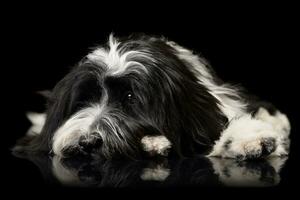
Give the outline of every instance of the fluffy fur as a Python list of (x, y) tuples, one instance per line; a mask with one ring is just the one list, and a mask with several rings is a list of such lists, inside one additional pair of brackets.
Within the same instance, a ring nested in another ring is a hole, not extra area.
[(150, 37), (145, 35), (118, 39), (110, 35), (108, 43), (98, 47), (89, 54), (60, 81), (52, 91), (48, 101), (48, 107), (45, 115), (34, 115), (34, 129), (14, 149), (26, 153), (42, 152), (52, 152), (57, 155), (65, 157), (81, 154), (87, 155), (96, 154), (108, 158), (115, 156), (124, 156), (132, 158), (142, 157), (146, 155), (164, 155), (191, 156), (197, 154), (230, 158), (249, 159), (265, 157), (270, 155), (279, 156), (288, 155), (290, 125), (286, 116), (271, 105), (245, 94), (238, 88), (221, 81), (205, 60), (189, 50), (163, 38)]

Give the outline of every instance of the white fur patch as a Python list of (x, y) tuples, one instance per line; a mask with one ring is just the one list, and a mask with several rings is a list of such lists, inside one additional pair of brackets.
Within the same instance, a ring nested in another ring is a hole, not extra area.
[(27, 135), (36, 135), (40, 134), (41, 131), (44, 125), (46, 117), (46, 114), (44, 113), (39, 113), (30, 112), (26, 113), (27, 118), (29, 119), (32, 124), (32, 125), (27, 132)]
[[(224, 114), (226, 115), (230, 122), (227, 129), (222, 132), (220, 139), (216, 143), (212, 151), (208, 156), (234, 157), (239, 154), (244, 155), (246, 151), (254, 150), (258, 151), (262, 148), (260, 144), (262, 139), (268, 137), (273, 137), (276, 141), (277, 149), (270, 155), (275, 155), (279, 156), (288, 154), (288, 153), (285, 147), (289, 145), (289, 141), (288, 137), (290, 130), (290, 124), (288, 118), (283, 114), (278, 111), (275, 116), (271, 116), (265, 108), (261, 108), (253, 119), (246, 111), (247, 104), (239, 97), (239, 93), (237, 89), (230, 85), (224, 84), (220, 85), (216, 84), (205, 62), (201, 61), (199, 57), (189, 50), (184, 48), (173, 42), (166, 42), (171, 46), (177, 50), (178, 57), (191, 64), (194, 72), (198, 73), (199, 82), (206, 86), (209, 90), (211, 95), (212, 95), (220, 102), (219, 107)], [(224, 146), (228, 140), (232, 141), (230, 150), (224, 150)]]
[(89, 137), (89, 133), (93, 130), (90, 129), (92, 124), (95, 120), (100, 114), (102, 112), (103, 108), (98, 105), (96, 105), (83, 109), (76, 113), (69, 119), (54, 133), (53, 140), (53, 151), (56, 155), (63, 156), (62, 153), (63, 148), (69, 146), (73, 146), (77, 144), (79, 140), (79, 138), (83, 135), (87, 137)]
[[(254, 151), (258, 152), (262, 151), (262, 147), (261, 142), (266, 138), (274, 138), (275, 140), (276, 150), (269, 156), (278, 156), (287, 155), (288, 153), (285, 147), (287, 144), (290, 127), (287, 119), (284, 115), (279, 112), (274, 116), (270, 115), (263, 107), (259, 111), (254, 118), (249, 115), (250, 114), (231, 120), (227, 128), (222, 132), (219, 140), (215, 144), (212, 151), (208, 156), (215, 156), (227, 158), (235, 158), (239, 155), (246, 156), (247, 152)], [(230, 142), (230, 148), (225, 147), (229, 140)]]
[(261, 120), (271, 125), (276, 133), (276, 141), (277, 147), (275, 151), (270, 155), (273, 156), (279, 156), (286, 155), (290, 152), (287, 151), (287, 147), (289, 147), (290, 143), (289, 136), (291, 128), (290, 123), (286, 115), (280, 112), (281, 111), (276, 111), (275, 115), (274, 116), (270, 115), (268, 111), (264, 108), (260, 108), (256, 114), (255, 117), (256, 119)]
[(164, 136), (146, 136), (142, 138), (141, 142), (144, 150), (148, 152), (153, 152), (159, 155), (164, 155), (165, 157), (167, 152), (171, 147), (171, 142)]
[(282, 134), (282, 136), (287, 137), (290, 132), (291, 127), (288, 119), (287, 116), (279, 111), (276, 111), (275, 115), (274, 116), (270, 115), (268, 111), (264, 108), (260, 107), (254, 118), (267, 122), (272, 125), (274, 129), (278, 132)]
[(97, 63), (105, 64), (107, 68), (107, 74), (110, 75), (119, 75), (126, 72), (134, 72), (139, 73), (142, 71), (147, 73), (147, 70), (145, 66), (139, 62), (135, 61), (136, 60), (146, 60), (150, 62), (155, 62), (154, 60), (148, 52), (144, 51), (128, 51), (124, 53), (121, 53), (121, 49), (118, 48), (120, 44), (117, 40), (118, 39), (114, 38), (112, 34), (111, 34), (109, 38), (109, 50), (107, 50), (103, 48), (98, 48), (91, 53), (87, 56), (90, 61)]
[(217, 85), (213, 79), (212, 75), (205, 63), (201, 62), (199, 56), (194, 54), (193, 52), (173, 42), (168, 41), (167, 44), (168, 44), (177, 50), (177, 56), (188, 63), (194, 68), (191, 70), (198, 74), (198, 79), (200, 83), (206, 86), (212, 96), (213, 95), (220, 102), (219, 106), (221, 110), (228, 118), (230, 120), (235, 117), (241, 116), (245, 114), (247, 104), (241, 100), (236, 89), (232, 86), (227, 84)]

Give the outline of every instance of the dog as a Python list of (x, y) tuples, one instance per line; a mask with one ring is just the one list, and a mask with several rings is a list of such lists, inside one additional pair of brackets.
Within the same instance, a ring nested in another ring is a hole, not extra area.
[(46, 112), (41, 114), (29, 113), (28, 117), (33, 124), (26, 136), (19, 141), (13, 150), (31, 154), (39, 152), (44, 152), (63, 157), (70, 157), (78, 155), (99, 155), (107, 159), (117, 156), (136, 159), (146, 156), (171, 156), (188, 157), (201, 154), (211, 157), (231, 158), (240, 160), (264, 158), (272, 156), (288, 156), (290, 142), (289, 138), (290, 126), (288, 118), (271, 104), (263, 101), (256, 97), (248, 94), (241, 88), (224, 82), (219, 78), (206, 60), (192, 51), (162, 37), (157, 37), (142, 35), (117, 38), (111, 34), (107, 43), (94, 49), (75, 66), (54, 88), (47, 96), (47, 107)]

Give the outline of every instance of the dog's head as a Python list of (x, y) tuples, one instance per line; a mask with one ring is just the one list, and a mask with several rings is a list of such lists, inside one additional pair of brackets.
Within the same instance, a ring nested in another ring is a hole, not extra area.
[[(82, 138), (89, 142), (93, 136), (100, 140), (99, 152), (108, 158), (116, 153), (132, 156), (137, 155), (140, 150), (140, 142), (142, 137), (146, 135), (164, 135), (172, 142), (174, 151), (181, 155), (196, 151), (199, 148), (206, 148), (216, 139), (225, 120), (218, 107), (218, 102), (210, 93), (204, 83), (207, 79), (209, 69), (205, 62), (187, 50), (171, 42), (161, 39), (145, 36), (134, 37), (123, 39), (116, 39), (111, 34), (108, 44), (97, 48), (89, 54), (68, 74), (56, 85), (49, 100), (45, 125), (39, 137), (39, 148), (52, 149), (57, 154), (61, 154), (68, 147), (76, 146)], [(195, 68), (195, 62), (202, 65), (200, 69)]]

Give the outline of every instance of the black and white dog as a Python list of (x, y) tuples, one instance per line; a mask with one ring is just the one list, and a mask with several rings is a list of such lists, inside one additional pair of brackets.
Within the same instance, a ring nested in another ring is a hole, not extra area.
[(48, 106), (45, 114), (28, 114), (34, 125), (26, 136), (13, 148), (17, 151), (30, 153), (39, 152), (51, 152), (58, 156), (67, 157), (79, 154), (96, 154), (106, 158), (111, 158), (116, 155), (134, 158), (146, 155), (163, 155), (191, 156), (197, 154), (202, 154), (227, 158), (250, 159), (271, 156), (282, 156), (288, 154), (290, 125), (287, 117), (270, 104), (260, 101), (256, 98), (246, 94), (236, 87), (225, 83), (220, 80), (205, 60), (187, 49), (163, 38), (157, 38), (143, 35), (120, 39), (110, 36), (107, 44), (96, 48), (89, 54), (62, 79), (51, 92), (48, 99)]

